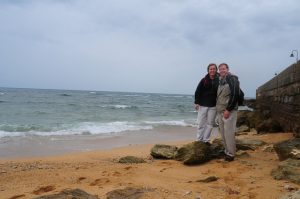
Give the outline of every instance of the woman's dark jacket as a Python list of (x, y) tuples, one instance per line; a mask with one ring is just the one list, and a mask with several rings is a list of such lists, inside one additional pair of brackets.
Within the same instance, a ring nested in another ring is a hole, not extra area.
[(202, 106), (208, 107), (212, 107), (216, 106), (217, 90), (218, 90), (219, 80), (218, 74), (216, 75), (214, 79), (211, 79), (208, 73), (199, 83), (195, 92), (195, 99), (194, 103), (199, 105)]

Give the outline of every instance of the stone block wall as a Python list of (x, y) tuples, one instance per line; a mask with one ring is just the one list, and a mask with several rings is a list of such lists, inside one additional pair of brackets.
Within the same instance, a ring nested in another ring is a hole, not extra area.
[(300, 137), (300, 61), (288, 67), (283, 71), (261, 86), (256, 90), (256, 110), (267, 113), (274, 119), (279, 121), (284, 130), (294, 132), (296, 137)]

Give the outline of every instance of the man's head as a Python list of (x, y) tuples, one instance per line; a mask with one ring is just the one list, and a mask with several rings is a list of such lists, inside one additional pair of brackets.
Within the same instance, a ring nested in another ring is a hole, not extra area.
[(229, 68), (227, 64), (225, 63), (221, 63), (218, 67), (220, 75), (221, 78), (225, 77), (228, 73), (229, 72)]

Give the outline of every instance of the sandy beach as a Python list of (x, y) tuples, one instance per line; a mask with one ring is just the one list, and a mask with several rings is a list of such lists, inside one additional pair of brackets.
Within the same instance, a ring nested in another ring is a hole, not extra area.
[[(287, 193), (285, 186), (288, 185), (296, 188), (300, 188), (300, 186), (286, 181), (280, 181), (274, 180), (270, 174), (271, 170), (277, 167), (279, 161), (275, 152), (265, 152), (263, 146), (253, 151), (246, 151), (250, 156), (238, 156), (234, 162), (226, 162), (222, 159), (217, 159), (201, 165), (193, 166), (185, 166), (180, 162), (173, 160), (159, 160), (151, 158), (150, 154), (150, 150), (155, 143), (169, 144), (179, 146), (194, 140), (190, 139), (183, 139), (175, 141), (158, 140), (161, 138), (152, 136), (151, 143), (144, 143), (140, 140), (142, 144), (130, 144), (126, 146), (107, 149), (84, 152), (76, 152), (59, 155), (32, 157), (25, 156), (21, 157), (2, 158), (0, 161), (1, 168), (0, 173), (0, 192), (1, 198), (30, 198), (57, 193), (65, 189), (73, 189), (78, 188), (83, 190), (90, 194), (96, 195), (100, 198), (106, 198), (106, 193), (116, 189), (120, 189), (128, 187), (140, 188), (146, 190), (142, 198), (199, 198), (203, 199), (216, 198), (222, 199), (227, 198), (274, 199)], [(254, 132), (247, 135), (239, 136), (239, 138), (247, 138), (263, 140), (270, 145), (279, 141), (286, 140), (292, 138), (292, 133), (284, 133), (257, 135)], [(124, 164), (118, 163), (119, 158), (128, 155), (132, 155), (145, 159), (147, 163), (135, 164)], [(215, 176), (219, 180), (208, 183), (198, 182), (198, 180), (204, 179), (210, 176)], [(193, 128), (185, 128), (189, 137), (193, 132)], [(101, 144), (101, 139), (94, 141)], [(137, 141), (143, 137), (136, 137)], [(183, 133), (181, 128), (178, 132)], [(108, 142), (104, 138), (103, 142)], [(115, 141), (119, 139), (115, 137)]]

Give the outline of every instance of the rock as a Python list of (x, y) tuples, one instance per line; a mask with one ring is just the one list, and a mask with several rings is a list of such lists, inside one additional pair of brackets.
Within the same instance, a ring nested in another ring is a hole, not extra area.
[(288, 180), (294, 183), (300, 184), (300, 160), (291, 159), (287, 159), (287, 160), (280, 162), (277, 169), (272, 170), (271, 174), (275, 180)]
[(260, 146), (262, 146), (266, 144), (266, 142), (259, 140), (242, 139), (237, 139), (236, 142), (236, 146), (238, 150), (254, 150)]
[(156, 144), (151, 150), (151, 156), (155, 157), (153, 158), (162, 159), (172, 159), (174, 158), (178, 148), (176, 146), (164, 145), (160, 144)]
[(82, 190), (78, 189), (74, 189), (70, 190), (64, 190), (57, 194), (50, 195), (37, 197), (33, 199), (64, 199), (68, 198), (75, 199), (100, 199), (96, 196), (94, 196), (89, 194)]
[(278, 156), (280, 161), (285, 160), (289, 158), (296, 159), (300, 159), (300, 138), (296, 138), (294, 139), (285, 141), (274, 144), (274, 148)]
[(242, 125), (236, 129), (236, 134), (241, 134), (245, 132), (250, 132), (250, 127), (246, 125)]
[(145, 163), (145, 160), (144, 159), (133, 156), (127, 156), (120, 158), (118, 162), (121, 163)]
[(178, 150), (175, 157), (176, 160), (183, 161), (183, 163), (187, 165), (191, 165), (200, 164), (208, 161), (211, 159), (210, 152), (210, 147), (204, 143), (203, 142), (195, 141), (195, 142), (187, 144), (178, 149)]
[(274, 120), (270, 118), (266, 120), (265, 120), (256, 126), (256, 129), (259, 134), (265, 133), (269, 133), (282, 132), (283, 129), (282, 128), (280, 124), (277, 120)]
[(245, 125), (245, 126), (249, 126), (250, 122), (249, 124), (249, 119), (251, 116), (252, 115), (253, 115), (252, 111), (242, 110), (244, 111), (238, 111), (238, 113), (236, 125), (238, 127)]
[(218, 158), (223, 158), (224, 156), (224, 148), (223, 143), (221, 139), (217, 139), (213, 140), (213, 141), (210, 147), (210, 155), (211, 159)]
[(139, 188), (136, 188), (128, 187), (124, 189), (117, 189), (107, 193), (107, 195), (106, 193), (107, 199), (137, 199), (141, 198), (144, 194), (144, 190)]
[(288, 191), (293, 191), (297, 190), (297, 188), (293, 186), (287, 184), (287, 185), (284, 186), (284, 189)]
[(286, 195), (280, 197), (279, 199), (300, 199), (300, 190), (298, 191), (297, 191), (291, 194), (290, 192), (290, 194), (286, 194)]
[(210, 176), (204, 179), (198, 180), (195, 182), (202, 182), (207, 183), (215, 181), (216, 181), (220, 178), (214, 176)]
[(262, 150), (265, 152), (272, 152), (270, 153), (274, 152), (274, 148), (273, 145), (267, 145), (269, 146), (265, 146)]
[(246, 158), (251, 156), (245, 151), (237, 151), (236, 153), (236, 157), (242, 158)]

